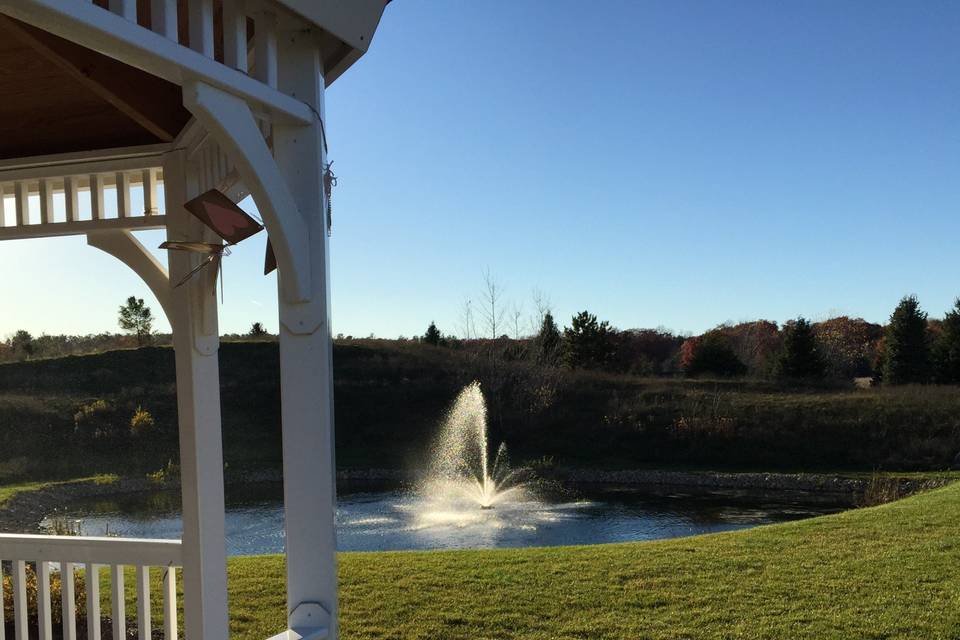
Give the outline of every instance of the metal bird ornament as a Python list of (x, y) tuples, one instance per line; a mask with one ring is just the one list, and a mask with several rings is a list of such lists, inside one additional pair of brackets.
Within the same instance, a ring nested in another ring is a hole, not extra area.
[(212, 265), (221, 277), (221, 292), (222, 290), (222, 271), (219, 266), (222, 258), (230, 254), (231, 247), (263, 230), (263, 225), (245, 212), (224, 194), (216, 189), (212, 189), (187, 202), (182, 206), (202, 223), (223, 239), (224, 244), (199, 241), (166, 241), (159, 245), (161, 249), (186, 251), (207, 256), (176, 284), (175, 288), (181, 286), (205, 268)]

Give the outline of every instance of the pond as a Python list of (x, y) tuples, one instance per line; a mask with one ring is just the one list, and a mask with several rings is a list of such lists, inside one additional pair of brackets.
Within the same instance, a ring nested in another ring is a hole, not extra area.
[[(590, 544), (658, 539), (734, 530), (837, 512), (849, 507), (849, 501), (837, 496), (823, 496), (800, 492), (750, 493), (741, 491), (659, 487), (649, 488), (603, 486), (549, 493), (483, 510), (474, 506), (434, 502), (411, 491), (395, 488), (341, 492), (336, 519), (339, 550), (349, 551), (486, 548)], [(80, 528), (81, 535), (115, 535), (138, 538), (180, 538), (182, 528), (178, 493), (155, 492), (73, 502), (69, 511), (49, 515), (40, 525), (46, 528), (67, 524)], [(279, 486), (262, 486), (229, 492), (225, 527), (229, 555), (279, 553), (284, 550), (283, 511)]]

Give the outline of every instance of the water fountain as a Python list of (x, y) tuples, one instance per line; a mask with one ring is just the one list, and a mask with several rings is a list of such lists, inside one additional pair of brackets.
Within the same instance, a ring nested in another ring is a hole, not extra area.
[(492, 460), (490, 460), (486, 405), (479, 382), (472, 382), (461, 391), (446, 416), (432, 451), (432, 462), (428, 476), (421, 484), (419, 493), (434, 500), (452, 503), (472, 503), (481, 510), (488, 510), (506, 502), (530, 500), (529, 472), (525, 469), (510, 469), (505, 442), (499, 445)]

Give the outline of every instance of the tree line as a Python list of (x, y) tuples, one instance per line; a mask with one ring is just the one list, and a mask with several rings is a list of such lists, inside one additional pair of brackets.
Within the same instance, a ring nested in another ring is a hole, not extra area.
[(545, 311), (536, 334), (522, 338), (501, 337), (463, 339), (443, 333), (433, 321), (418, 341), (435, 346), (457, 348), (495, 347), (510, 359), (526, 358), (547, 365), (641, 375), (682, 375), (690, 377), (730, 377), (745, 376), (807, 382), (860, 379), (877, 384), (960, 384), (960, 297), (942, 320), (928, 318), (914, 295), (903, 297), (885, 326), (846, 316), (816, 322), (800, 317), (780, 325), (767, 320), (721, 325), (697, 336), (681, 336), (664, 329), (619, 330), (585, 310), (574, 315), (562, 329), (549, 310)]

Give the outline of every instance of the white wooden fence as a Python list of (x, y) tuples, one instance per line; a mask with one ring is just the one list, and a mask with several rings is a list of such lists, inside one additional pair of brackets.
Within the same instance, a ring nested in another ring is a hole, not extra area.
[[(39, 640), (51, 640), (53, 631), (50, 578), (54, 563), (60, 566), (63, 640), (77, 640), (74, 574), (80, 569), (85, 573), (87, 640), (101, 640), (100, 581), (102, 570), (109, 567), (113, 627), (111, 640), (126, 640), (126, 608), (124, 570), (127, 566), (135, 567), (137, 627), (139, 640), (150, 640), (152, 636), (150, 567), (156, 567), (164, 569), (161, 593), (163, 617), (162, 626), (166, 640), (177, 640), (176, 568), (182, 565), (181, 542), (174, 540), (142, 540), (114, 538), (0, 534), (0, 566), (9, 565), (12, 589), (15, 639), (4, 639), (4, 609), (0, 606), (0, 640), (27, 640), (30, 624), (27, 600), (27, 564), (33, 564), (37, 579), (37, 624)], [(0, 603), (3, 599), (3, 583), (0, 579)]]

